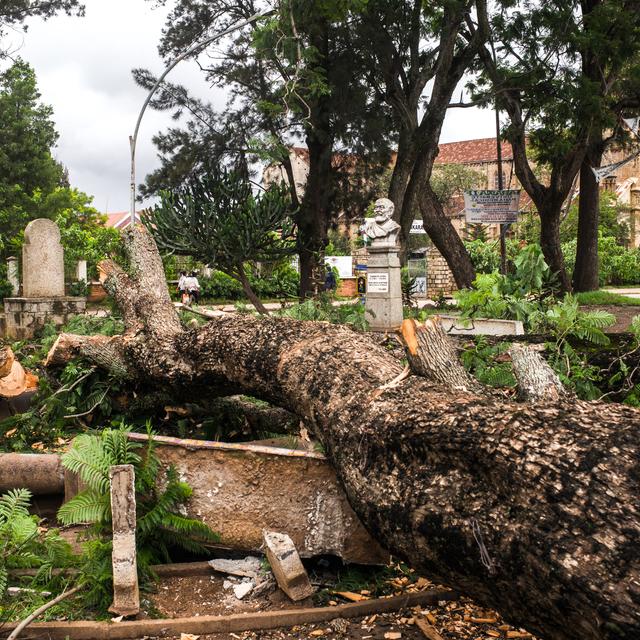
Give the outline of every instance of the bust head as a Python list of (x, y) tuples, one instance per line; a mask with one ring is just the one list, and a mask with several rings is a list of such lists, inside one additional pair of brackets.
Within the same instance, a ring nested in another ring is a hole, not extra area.
[(375, 201), (374, 206), (374, 211), (376, 220), (380, 222), (391, 219), (394, 211), (394, 203), (387, 198), (380, 198)]

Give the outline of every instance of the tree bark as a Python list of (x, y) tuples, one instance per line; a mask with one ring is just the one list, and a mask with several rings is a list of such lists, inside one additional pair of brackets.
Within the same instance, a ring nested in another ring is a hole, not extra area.
[(529, 345), (514, 344), (508, 349), (511, 357), (515, 376), (518, 382), (519, 394), (520, 399), (529, 402), (556, 402), (560, 399), (569, 397), (558, 376), (539, 353)]
[(598, 251), (600, 192), (595, 176), (591, 168), (600, 166), (603, 153), (602, 135), (598, 144), (592, 144), (589, 149), (582, 163), (580, 171), (580, 178), (578, 214), (578, 228), (576, 254), (576, 259), (573, 274), (573, 290), (578, 291), (589, 291), (599, 289), (599, 260)]
[[(234, 389), (269, 401), (296, 413), (322, 443), (354, 509), (370, 532), (390, 551), (433, 579), (458, 589), (482, 603), (499, 609), (506, 618), (550, 640), (627, 640), (640, 637), (640, 494), (639, 437), (640, 411), (629, 407), (562, 399), (542, 405), (524, 405), (473, 392), (461, 392), (416, 376), (388, 385), (401, 377), (401, 364), (371, 339), (343, 326), (270, 317), (224, 316), (196, 329), (182, 328), (169, 298), (159, 256), (147, 250), (152, 243), (143, 229), (134, 229), (128, 243), (129, 250), (143, 249), (143, 258), (131, 260), (140, 268), (130, 282), (111, 264), (107, 285), (126, 312), (128, 328), (126, 335), (100, 339), (100, 352), (115, 352), (131, 377), (162, 386), (195, 384)], [(76, 355), (94, 360), (96, 338), (61, 336), (51, 349), (47, 363), (60, 363)], [(151, 294), (141, 301), (137, 278), (144, 278)]]
[(461, 237), (457, 233), (450, 220), (446, 215), (441, 204), (438, 200), (429, 183), (425, 183), (420, 194), (420, 208), (422, 215), (424, 228), (438, 250), (444, 258), (452, 273), (458, 288), (471, 288), (476, 277), (475, 269)]
[(560, 217), (562, 201), (547, 200), (544, 207), (539, 207), (539, 213), (541, 221), (540, 240), (540, 246), (545, 259), (552, 272), (556, 274), (560, 287), (563, 292), (571, 292), (571, 282), (567, 273), (564, 262), (564, 258), (561, 247), (560, 236)]
[(237, 277), (241, 284), (245, 294), (258, 313), (265, 315), (269, 314), (268, 310), (253, 290), (244, 270), (243, 265), (239, 265), (236, 271)]

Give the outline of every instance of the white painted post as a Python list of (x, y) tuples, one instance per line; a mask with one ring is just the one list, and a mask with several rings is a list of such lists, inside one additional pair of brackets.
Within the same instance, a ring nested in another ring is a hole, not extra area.
[(81, 260), (77, 262), (76, 269), (76, 281), (83, 281), (86, 283), (88, 282), (87, 273), (87, 260)]
[(18, 264), (18, 260), (16, 256), (12, 256), (7, 258), (7, 278), (12, 287), (12, 295), (17, 296), (19, 292), (19, 287), (20, 283), (19, 278)]
[(137, 614), (140, 610), (137, 569), (135, 528), (136, 529), (135, 473), (132, 465), (115, 465), (110, 468), (109, 476), (110, 480), (113, 538), (112, 560), (114, 600), (109, 610), (117, 615), (129, 616)]

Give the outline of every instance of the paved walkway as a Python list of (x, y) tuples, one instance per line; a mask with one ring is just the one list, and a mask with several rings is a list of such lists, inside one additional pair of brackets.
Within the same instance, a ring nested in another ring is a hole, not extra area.
[(603, 290), (605, 291), (617, 294), (622, 295), (633, 298), (640, 298), (640, 287), (630, 287), (628, 288), (607, 288)]

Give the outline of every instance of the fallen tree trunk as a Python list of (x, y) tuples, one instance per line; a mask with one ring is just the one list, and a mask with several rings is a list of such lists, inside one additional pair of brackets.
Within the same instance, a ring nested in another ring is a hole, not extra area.
[(367, 528), (385, 547), (434, 579), (460, 590), (483, 604), (500, 609), (504, 616), (549, 640), (640, 638), (640, 485), (640, 411), (627, 407), (558, 399), (540, 406), (505, 401), (493, 395), (456, 391), (416, 375), (402, 380), (402, 366), (374, 341), (343, 326), (241, 315), (219, 318), (198, 329), (182, 327), (171, 304), (155, 245), (142, 229), (129, 237), (133, 278), (111, 262), (103, 266), (109, 274), (106, 284), (125, 313), (126, 334), (109, 338), (60, 335), (48, 356), (50, 366), (81, 355), (101, 366), (113, 366), (120, 375), (165, 387), (192, 385), (260, 397), (296, 413), (323, 444), (353, 507)]

